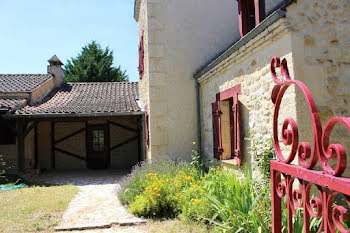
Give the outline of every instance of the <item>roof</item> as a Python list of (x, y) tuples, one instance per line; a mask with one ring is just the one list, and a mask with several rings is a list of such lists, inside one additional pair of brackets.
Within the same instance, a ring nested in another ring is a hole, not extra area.
[(0, 92), (10, 92), (8, 93), (17, 92), (31, 92), (48, 80), (53, 77), (51, 74), (0, 74)]
[(21, 105), (26, 104), (27, 100), (25, 99), (0, 99), (0, 109), (5, 108), (15, 109), (17, 107)]
[(65, 84), (45, 98), (43, 101), (35, 106), (27, 106), (16, 111), (15, 115), (45, 115), (46, 117), (53, 114), (57, 115), (78, 114), (87, 114), (120, 113), (128, 113), (141, 112), (141, 109), (137, 103), (138, 97), (138, 82), (102, 82), (100, 83), (71, 83)]

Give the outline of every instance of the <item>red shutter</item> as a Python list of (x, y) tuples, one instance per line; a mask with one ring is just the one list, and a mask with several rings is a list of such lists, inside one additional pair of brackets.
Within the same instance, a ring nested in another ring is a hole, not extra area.
[(141, 40), (140, 38), (139, 53), (139, 74), (141, 80), (143, 75), (144, 69), (144, 34), (142, 31)]
[(240, 108), (238, 98), (238, 93), (236, 93), (233, 97), (233, 104), (232, 108), (233, 122), (233, 158), (236, 160), (237, 164), (237, 165), (241, 165), (241, 146), (240, 139), (241, 141), (240, 128)]
[(239, 26), (240, 36), (242, 37), (246, 35), (248, 31), (248, 13), (247, 4), (247, 0), (237, 0), (238, 2), (238, 10)]
[(145, 137), (146, 147), (148, 150), (149, 146), (149, 120), (148, 109), (146, 105), (145, 110)]
[[(245, 35), (257, 25), (264, 19), (265, 13), (264, 0), (237, 0), (238, 2), (238, 6), (239, 28), (241, 37), (245, 36)], [(254, 22), (253, 18), (254, 16), (255, 20)]]
[(217, 159), (222, 159), (222, 151), (223, 153), (221, 134), (221, 116), (220, 105), (220, 101), (215, 101), (217, 102), (212, 103), (212, 110), (213, 130), (213, 147), (214, 157)]
[(257, 25), (259, 24), (264, 20), (265, 16), (265, 0), (254, 0), (255, 12), (255, 24)]

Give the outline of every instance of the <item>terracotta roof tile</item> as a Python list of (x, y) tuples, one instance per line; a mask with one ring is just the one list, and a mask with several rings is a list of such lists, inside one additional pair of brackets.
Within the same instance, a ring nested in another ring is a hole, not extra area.
[(56, 114), (74, 114), (109, 113), (132, 112), (142, 111), (141, 110), (136, 101), (138, 98), (138, 82), (108, 82), (104, 83), (69, 83), (64, 85), (59, 89), (55, 91), (44, 99), (41, 103), (34, 106), (27, 106), (15, 112), (19, 115)]
[(51, 74), (0, 74), (0, 92), (31, 92), (36, 88), (42, 84), (49, 79), (53, 77)]
[(0, 108), (7, 108), (14, 109), (18, 106), (25, 104), (28, 101), (25, 99), (0, 99)]

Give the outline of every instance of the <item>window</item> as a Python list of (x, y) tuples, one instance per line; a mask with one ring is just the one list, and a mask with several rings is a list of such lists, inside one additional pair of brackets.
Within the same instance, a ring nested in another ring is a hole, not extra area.
[(142, 32), (142, 33), (139, 46), (139, 75), (139, 76), (141, 80), (144, 72), (144, 32)]
[(241, 94), (241, 87), (242, 86), (238, 85), (225, 91), (221, 92), (216, 95), (216, 101), (212, 105), (213, 133), (213, 150), (215, 158), (221, 160), (234, 160), (234, 164), (241, 165), (241, 156), (240, 135), (239, 106), (238, 95)]
[(239, 24), (240, 34), (242, 38), (244, 36), (256, 26), (261, 23), (261, 22), (265, 17), (265, 0), (237, 0), (238, 2), (238, 10)]
[(0, 121), (0, 145), (11, 145), (16, 144), (16, 135), (14, 132), (16, 128), (15, 123), (16, 122), (12, 122), (1, 120)]
[(104, 135), (104, 130), (93, 130), (92, 135), (92, 148), (94, 152), (103, 152), (105, 150)]
[(146, 147), (148, 150), (149, 146), (149, 121), (148, 108), (149, 107), (145, 106), (145, 137)]

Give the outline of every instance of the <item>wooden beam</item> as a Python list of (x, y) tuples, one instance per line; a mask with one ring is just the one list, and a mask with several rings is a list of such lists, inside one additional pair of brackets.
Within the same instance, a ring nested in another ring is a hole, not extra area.
[(141, 142), (142, 138), (141, 134), (142, 136), (141, 131), (142, 129), (140, 121), (138, 119), (137, 123), (138, 122), (137, 140), (138, 152), (138, 162), (141, 162), (142, 161), (141, 148)]
[(135, 137), (128, 139), (116, 145), (111, 148), (110, 147), (110, 151), (111, 151), (118, 148), (131, 142), (137, 139), (138, 137), (139, 136), (135, 136)]
[(35, 122), (32, 123), (29, 127), (25, 129), (24, 133), (24, 137), (28, 135), (31, 131), (37, 124), (36, 120)]
[(55, 145), (63, 141), (76, 135), (86, 130), (85, 126), (84, 128), (82, 128), (68, 135), (63, 137), (64, 138), (59, 139), (54, 142)]
[(88, 143), (89, 137), (88, 139), (89, 134), (88, 136), (89, 132), (88, 133), (89, 129), (88, 126), (89, 128), (88, 122), (85, 122), (85, 129), (86, 127), (85, 136), (85, 145), (86, 155), (85, 153), (86, 157), (86, 161), (88, 161), (88, 157), (89, 151)]
[(55, 139), (55, 122), (51, 122), (51, 128), (50, 132), (51, 140), (51, 168), (54, 169), (55, 169), (55, 149), (54, 145)]
[(24, 134), (24, 122), (22, 121), (17, 121), (17, 133), (18, 131), (17, 138), (17, 143), (18, 163), (18, 169), (20, 172), (24, 170), (24, 159), (25, 161), (24, 155), (25, 151)]
[(108, 121), (109, 123), (116, 126), (124, 129), (129, 131), (137, 133), (137, 129), (134, 129), (130, 127), (111, 121)]
[(106, 127), (106, 139), (105, 139), (107, 151), (106, 150), (107, 156), (108, 167), (112, 166), (111, 165), (110, 150), (109, 151), (110, 145), (110, 124), (107, 120)]
[(38, 125), (36, 124), (34, 128), (34, 169), (37, 169), (38, 167)]
[(82, 160), (85, 160), (85, 158), (79, 155), (65, 150), (55, 147), (54, 146), (54, 150), (62, 153), (66, 155), (68, 155), (75, 158)]

